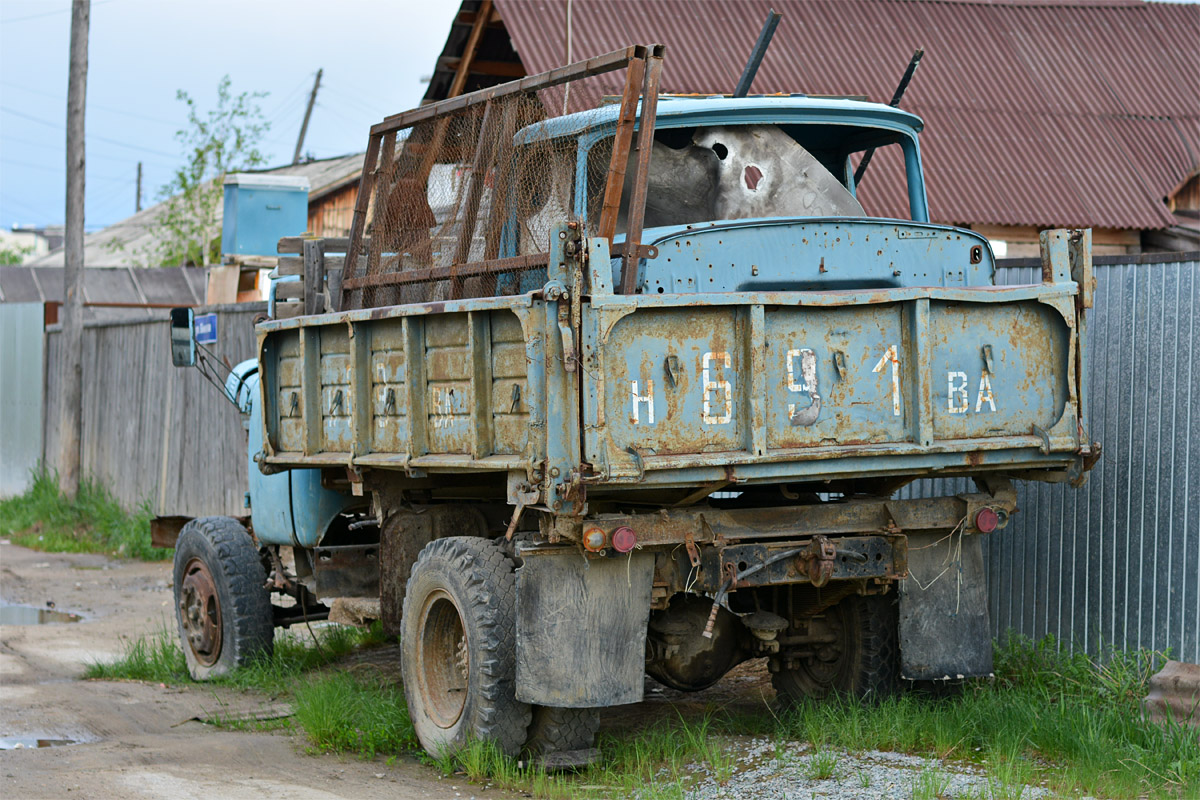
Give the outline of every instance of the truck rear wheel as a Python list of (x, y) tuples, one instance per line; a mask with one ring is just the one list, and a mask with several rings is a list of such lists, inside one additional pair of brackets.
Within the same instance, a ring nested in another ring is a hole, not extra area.
[(791, 669), (782, 669), (772, 675), (772, 681), (780, 700), (787, 704), (809, 699), (822, 699), (834, 694), (842, 694), (863, 699), (885, 697), (895, 690), (899, 671), (898, 622), (895, 594), (866, 596), (850, 595), (825, 612), (825, 622), (835, 640), (815, 647), (815, 654), (797, 661)]
[(473, 537), (449, 537), (435, 540), (423, 548), (412, 569), (403, 601), (401, 652), (401, 668), (410, 716), (420, 743), (430, 754), (439, 755), (461, 748), (472, 740), (493, 740), (506, 755), (516, 756), (526, 739), (531, 717), (530, 706), (515, 699), (515, 640), (516, 586), (512, 563), (492, 541)]
[(229, 517), (205, 517), (191, 520), (183, 527), (175, 547), (173, 578), (177, 623), (189, 672), (194, 680), (204, 680), (225, 674), (272, 650), (274, 629), (270, 596), (265, 586), (266, 577), (255, 543), (242, 525)]
[(592, 748), (599, 725), (599, 714), (596, 708), (565, 708), (534, 705), (532, 709), (532, 717), (524, 750), (532, 755), (585, 750)]

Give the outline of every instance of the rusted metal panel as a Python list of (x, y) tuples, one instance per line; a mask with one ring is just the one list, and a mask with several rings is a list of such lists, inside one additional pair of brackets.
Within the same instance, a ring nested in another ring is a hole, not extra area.
[[(531, 300), (526, 295), (512, 301), (458, 300), (458, 306), (436, 303), (441, 314), (428, 314), (431, 309), (417, 306), (395, 307), (395, 313), (341, 313), (311, 319), (302, 326), (273, 331), (261, 330), (267, 405), (268, 460), (277, 464), (331, 465), (376, 457), (395, 457), (397, 469), (418, 457), (462, 456), (467, 466), (505, 470), (514, 456), (524, 464), (531, 439), (530, 417), (544, 407), (545, 379), (531, 374), (530, 361), (540, 359), (543, 339), (529, 330), (530, 320), (520, 309)], [(310, 439), (309, 405), (314, 409), (316, 439)], [(510, 457), (504, 463), (486, 462), (494, 456)], [(533, 426), (545, 437), (544, 426)]]
[(155, 516), (150, 521), (150, 538), (152, 546), (158, 548), (173, 548), (182, 530), (183, 526), (193, 518), (188, 516)]
[(302, 367), (300, 357), (300, 339), (298, 330), (279, 336), (274, 342), (276, 356), (270, 373), (276, 385), (277, 435), (273, 440), (276, 450), (301, 452), (303, 445), (304, 427), (303, 423), (302, 382)]
[[(963, 491), (945, 496), (909, 500), (851, 499), (840, 502), (751, 509), (726, 509), (706, 507), (659, 510), (653, 513), (596, 515), (584, 522), (568, 517), (557, 517), (548, 532), (550, 538), (581, 542), (583, 528), (599, 528), (608, 543), (617, 529), (627, 527), (632, 530), (639, 545), (649, 546), (687, 541), (690, 547), (729, 542), (766, 541), (818, 535), (843, 536), (882, 533), (922, 533), (950, 529), (962, 523), (963, 530), (974, 532), (973, 521), (977, 512), (986, 506), (1010, 516), (1016, 509), (1016, 497), (1010, 488), (999, 487), (993, 496), (965, 486)], [(894, 571), (903, 572), (899, 564)]]
[(494, 440), (493, 452), (509, 454), (522, 454), (529, 443), (529, 427), (528, 384), (523, 331), (518, 316), (508, 312), (494, 312), (490, 315), (491, 329), (491, 373), (492, 385), (490, 405)]
[(443, 314), (425, 318), (425, 349), (422, 355), (424, 361), (427, 398), (426, 412), (429, 453), (471, 453), (470, 428), (473, 408), (468, 363), (468, 339), (467, 314)]
[(350, 382), (353, 361), (347, 327), (343, 326), (330, 326), (320, 330), (320, 341), (319, 372), (320, 376), (321, 450), (329, 452), (351, 452), (352, 422), (355, 404)]
[[(368, 452), (402, 452), (408, 426), (408, 404), (405, 399), (406, 395), (408, 357), (405, 347), (403, 320), (385, 320), (371, 327), (371, 358), (370, 369), (372, 412)], [(365, 331), (356, 335), (364, 335)]]
[[(1064, 284), (1048, 284), (1045, 289), (977, 292), (936, 289), (824, 296), (792, 293), (641, 296), (633, 303), (593, 299), (592, 372), (596, 424), (585, 436), (591, 462), (607, 465), (608, 480), (655, 481), (653, 471), (694, 467), (752, 467), (746, 478), (767, 463), (860, 455), (948, 452), (1002, 451), (1041, 440), (1042, 455), (1071, 459), (1080, 446), (1070, 357), (1074, 312), (1063, 296)], [(765, 333), (754, 338), (752, 319), (756, 313), (765, 315)]]

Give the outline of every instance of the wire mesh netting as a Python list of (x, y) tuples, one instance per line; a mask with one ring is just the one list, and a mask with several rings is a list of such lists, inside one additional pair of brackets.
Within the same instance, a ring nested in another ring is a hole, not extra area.
[[(563, 110), (562, 87), (507, 94), (373, 137), (363, 175), (373, 175), (354, 270), (348, 271), (343, 308), (359, 308), (513, 294), (540, 288), (545, 280), (551, 230), (555, 224), (580, 217), (598, 218), (612, 159), (612, 136), (594, 144), (582, 168), (587, 178), (577, 182), (578, 142), (589, 139), (595, 112), (573, 115), (568, 127), (554, 124), (554, 110)], [(624, 70), (579, 79), (600, 83), (603, 94), (620, 94), (626, 81)], [(586, 186), (587, 197), (576, 201), (576, 186)]]

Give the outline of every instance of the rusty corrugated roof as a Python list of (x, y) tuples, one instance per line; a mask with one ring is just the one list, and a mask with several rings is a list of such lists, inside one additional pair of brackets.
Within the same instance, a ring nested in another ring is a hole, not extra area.
[[(785, 14), (752, 88), (757, 93), (861, 94), (887, 103), (914, 48), (924, 46), (927, 54), (901, 106), (926, 119), (922, 140), (932, 214), (935, 220), (964, 224), (1162, 228), (1173, 224), (1163, 200), (1200, 162), (1200, 6), (1125, 0), (731, 0), (635, 2), (631, 0), (572, 0), (572, 48), (575, 61), (635, 42), (667, 44), (663, 91), (686, 93), (731, 92), (771, 5)], [(534, 75), (566, 61), (566, 0), (495, 0), (525, 70)], [(899, 181), (880, 172), (869, 189), (892, 214), (907, 207)], [(570, 93), (573, 109), (594, 105), (605, 88), (585, 82)]]

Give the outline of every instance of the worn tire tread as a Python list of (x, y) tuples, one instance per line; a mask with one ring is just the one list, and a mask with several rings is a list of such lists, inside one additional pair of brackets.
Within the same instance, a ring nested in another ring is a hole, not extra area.
[[(895, 594), (865, 596), (851, 595), (840, 601), (852, 615), (859, 645), (858, 652), (852, 655), (856, 660), (847, 679), (840, 684), (832, 687), (833, 691), (865, 700), (876, 700), (893, 694), (897, 689), (899, 678), (898, 610)], [(781, 670), (772, 674), (772, 683), (780, 700), (786, 703), (807, 699), (820, 699), (824, 694), (811, 692), (807, 685), (809, 681), (790, 670)]]
[(532, 755), (587, 749), (593, 746), (600, 720), (598, 710), (593, 708), (567, 708), (543, 706), (533, 706), (525, 750)]
[[(475, 738), (494, 740), (507, 755), (516, 755), (524, 742), (530, 719), (530, 706), (515, 699), (516, 605), (516, 584), (513, 564), (493, 541), (476, 537), (446, 537), (433, 541), (422, 550), (415, 562), (406, 586), (403, 618), (413, 619), (418, 610), (409, 607), (415, 597), (414, 584), (422, 575), (436, 571), (440, 562), (453, 573), (464, 577), (467, 607), (462, 609), (463, 615), (472, 615), (480, 639), (474, 643), (470, 657), (472, 664), (478, 665), (480, 679), (476, 685), (477, 706), (469, 735)], [(412, 682), (405, 680), (406, 692)], [(415, 707), (411, 697), (408, 706)]]

